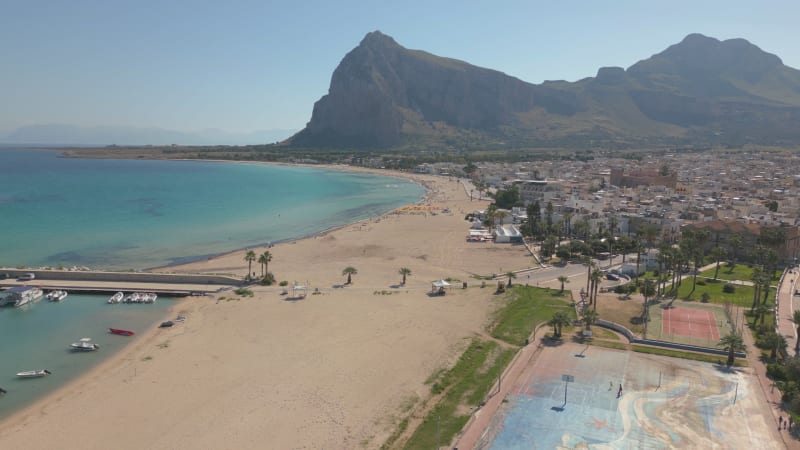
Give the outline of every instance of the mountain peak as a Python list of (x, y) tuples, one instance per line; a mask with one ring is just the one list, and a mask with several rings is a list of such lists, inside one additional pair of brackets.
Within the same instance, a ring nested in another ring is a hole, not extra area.
[(374, 48), (379, 47), (399, 47), (399, 45), (392, 37), (385, 34), (378, 30), (376, 30), (366, 34), (362, 40), (359, 46), (365, 46)]
[(385, 147), (433, 143), (448, 148), (493, 145), (514, 147), (576, 145), (586, 142), (606, 142), (610, 145), (640, 143), (719, 140), (718, 136), (743, 142), (800, 142), (800, 132), (795, 125), (800, 118), (800, 72), (782, 65), (780, 59), (743, 39), (720, 40), (697, 33), (686, 36), (682, 41), (628, 68), (600, 67), (596, 77), (574, 82), (530, 84), (496, 71), (401, 46), (393, 38), (377, 30), (366, 34), (358, 46), (346, 54), (332, 75), (329, 92), (316, 102), (308, 126), (289, 140), (295, 147)]

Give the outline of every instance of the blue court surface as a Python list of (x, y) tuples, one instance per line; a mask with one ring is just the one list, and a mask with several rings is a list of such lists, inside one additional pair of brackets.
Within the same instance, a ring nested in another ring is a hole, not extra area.
[(783, 447), (756, 379), (749, 369), (730, 370), (720, 365), (566, 343), (556, 347), (545, 347), (521, 376), (476, 448), (500, 450), (511, 449), (577, 449), (582, 448), (617, 449), (724, 448), (779, 448)]

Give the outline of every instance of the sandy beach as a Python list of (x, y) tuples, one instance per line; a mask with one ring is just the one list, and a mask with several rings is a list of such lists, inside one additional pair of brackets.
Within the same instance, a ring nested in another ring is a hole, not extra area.
[[(472, 336), (485, 334), (485, 325), (498, 300), (489, 282), (483, 290), (474, 275), (489, 275), (533, 266), (534, 262), (522, 245), (465, 242), (467, 212), (487, 206), (485, 201), (471, 201), (459, 180), (406, 174), (430, 188), (427, 198), (420, 204), (308, 238), (272, 246), (269, 270), (280, 280), (308, 285), (309, 293), (304, 300), (288, 301), (278, 286), (253, 286), (254, 297), (240, 297), (231, 292), (179, 301), (170, 313), (187, 315), (187, 321), (167, 329), (154, 329), (136, 338), (128, 348), (77, 381), (0, 423), (0, 448), (51, 449), (139, 448), (160, 449), (234, 448), (315, 449), (378, 448), (394, 430), (397, 422), (419, 406), (430, 390), (425, 381), (435, 370), (450, 366)], [(163, 271), (247, 274), (243, 250)], [(433, 279), (455, 279), (451, 293), (442, 297), (428, 297)], [(344, 286), (343, 268), (356, 267), (352, 285)], [(405, 286), (400, 286), (400, 267), (412, 269)], [(268, 248), (254, 248), (257, 255)], [(256, 262), (251, 270), (261, 272)]]

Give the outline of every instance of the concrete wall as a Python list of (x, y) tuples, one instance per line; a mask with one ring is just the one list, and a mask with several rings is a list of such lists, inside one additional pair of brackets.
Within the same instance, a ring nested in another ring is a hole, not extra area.
[[(635, 337), (632, 332), (625, 327), (615, 323), (600, 319), (596, 321), (596, 325), (614, 330), (626, 336), (630, 343), (635, 344), (640, 344), (674, 349), (705, 353), (723, 356), (727, 356), (727, 352), (723, 349), (703, 347), (657, 340), (640, 339)], [(738, 358), (745, 358), (747, 354), (736, 351), (735, 356)]]
[(16, 269), (0, 269), (0, 273), (5, 273), (13, 279), (23, 274), (30, 273), (35, 274), (36, 279), (47, 280), (101, 281), (108, 281), (154, 283), (187, 284), (233, 285), (242, 284), (242, 279), (228, 276), (217, 275), (171, 274), (136, 272), (113, 272), (79, 271), (38, 270)]

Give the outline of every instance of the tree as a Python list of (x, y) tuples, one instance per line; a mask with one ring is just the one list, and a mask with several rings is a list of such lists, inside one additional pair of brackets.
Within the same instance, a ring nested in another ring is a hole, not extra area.
[[(795, 310), (793, 313), (791, 320), (796, 326), (797, 328), (797, 332), (800, 333), (800, 310)], [(795, 345), (795, 354), (797, 355), (800, 350), (800, 339), (797, 339)]]
[(516, 274), (514, 272), (510, 271), (506, 272), (506, 274), (507, 278), (508, 276), (507, 287), (512, 287), (512, 278), (514, 279), (516, 278)]
[(599, 314), (594, 310), (589, 309), (588, 307), (584, 307), (582, 313), (582, 319), (585, 325), (586, 330), (590, 330), (592, 325), (597, 322), (599, 318)]
[(548, 325), (553, 326), (554, 330), (554, 338), (561, 338), (562, 334), (562, 327), (571, 323), (570, 319), (566, 312), (558, 311), (552, 317), (548, 323)]
[(597, 302), (597, 298), (600, 282), (603, 278), (603, 274), (600, 269), (596, 269), (591, 273), (592, 283), (592, 290), (591, 294), (593, 298), (593, 307), (596, 311)]
[(720, 266), (720, 261), (725, 257), (727, 252), (721, 247), (717, 246), (712, 250), (711, 254), (712, 258), (716, 261), (716, 265), (715, 269), (714, 280), (718, 280), (718, 274)]
[(728, 352), (727, 361), (726, 365), (729, 367), (734, 364), (735, 356), (735, 352), (745, 351), (745, 347), (742, 336), (736, 333), (730, 333), (721, 338), (718, 344), (718, 346), (724, 347)]
[(766, 333), (762, 339), (765, 347), (770, 350), (770, 359), (775, 360), (779, 351), (782, 356), (786, 354), (787, 341), (786, 341), (785, 337), (773, 331), (773, 332)]
[(252, 265), (252, 262), (256, 260), (256, 255), (254, 251), (252, 250), (247, 250), (245, 258), (244, 256), (244, 260), (248, 262), (248, 268), (247, 279), (250, 279), (252, 273), (251, 269)]
[[(742, 237), (738, 233), (732, 234), (729, 239), (729, 245), (733, 252), (733, 256), (732, 267), (735, 267), (735, 264), (738, 263), (738, 250), (742, 244)], [(733, 270), (731, 267), (731, 272)]]
[(495, 204), (497, 208), (510, 209), (515, 206), (519, 203), (519, 192), (516, 186), (506, 190), (499, 190), (495, 195)]
[(399, 270), (399, 274), (402, 276), (402, 280), (401, 284), (403, 287), (406, 283), (406, 277), (411, 275), (412, 274), (411, 270), (405, 267), (404, 267)]
[(260, 254), (258, 261), (263, 267), (263, 272), (262, 276), (264, 276), (263, 274), (269, 273), (268, 269), (268, 265), (271, 260), (272, 260), (272, 256), (271, 252), (267, 251), (265, 251), (261, 256)]
[(570, 282), (569, 278), (566, 276), (562, 275), (558, 277), (558, 280), (561, 284), (561, 288), (560, 292), (563, 293), (565, 284)]
[(342, 275), (347, 275), (347, 280), (346, 284), (348, 285), (352, 284), (352, 275), (356, 275), (358, 270), (353, 267), (349, 266), (342, 271)]
[(758, 321), (762, 326), (765, 318), (772, 308), (764, 304), (758, 304), (754, 312), (755, 316), (753, 323), (754, 326)]
[(640, 291), (643, 296), (643, 305), (642, 320), (644, 325), (645, 335), (649, 318), (648, 298), (654, 296), (656, 290), (652, 280), (646, 278), (640, 287)]

